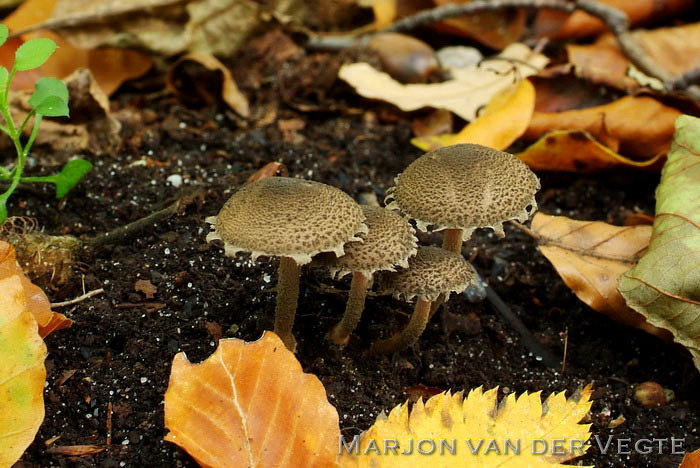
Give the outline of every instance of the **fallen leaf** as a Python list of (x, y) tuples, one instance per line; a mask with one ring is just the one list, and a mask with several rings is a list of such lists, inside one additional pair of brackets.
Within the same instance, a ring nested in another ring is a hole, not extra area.
[[(700, 67), (700, 22), (681, 26), (662, 28), (650, 31), (640, 30), (632, 33), (635, 40), (651, 59), (671, 76), (678, 76), (690, 70)], [(574, 65), (577, 75), (598, 83), (629, 91), (633, 91), (643, 85), (629, 74), (630, 62), (621, 51), (614, 36), (609, 33), (597, 39), (592, 45), (568, 44), (566, 47), (569, 60)], [(640, 71), (636, 75), (643, 75)]]
[(627, 96), (605, 105), (561, 112), (534, 112), (528, 128), (523, 137), (527, 140), (533, 140), (553, 131), (560, 130), (577, 130), (584, 131), (613, 150), (632, 158), (644, 161), (651, 159), (669, 149), (673, 132), (675, 119), (682, 114), (678, 110), (664, 105), (652, 98)]
[(44, 417), (43, 391), (46, 375), (44, 363), (47, 353), (46, 346), (37, 331), (37, 323), (29, 310), (25, 291), (20, 277), (16, 275), (0, 279), (0, 354), (2, 361), (0, 368), (0, 467), (10, 467), (15, 463), (33, 440)]
[[(360, 436), (353, 453), (348, 453), (348, 442), (341, 440), (338, 461), (341, 468), (357, 467), (396, 468), (426, 466), (426, 456), (419, 452), (436, 448), (429, 466), (453, 467), (476, 466), (485, 468), (496, 467), (545, 467), (568, 466), (561, 463), (583, 455), (589, 447), (585, 443), (589, 437), (590, 424), (579, 424), (591, 407), (591, 387), (587, 386), (580, 393), (567, 399), (563, 392), (552, 394), (542, 403), (540, 392), (524, 393), (518, 397), (511, 393), (499, 403), (497, 399), (498, 388), (484, 392), (481, 387), (470, 391), (466, 399), (462, 393), (442, 393), (429, 399), (424, 403), (419, 399), (409, 411), (408, 403), (397, 406), (387, 415), (380, 415), (373, 426)], [(439, 445), (442, 441), (453, 442), (455, 455), (428, 444), (416, 447), (423, 440)], [(383, 448), (386, 441), (391, 441), (399, 453), (412, 447), (412, 455), (393, 456)], [(520, 453), (505, 448), (506, 441), (520, 445)], [(555, 451), (552, 444), (555, 438), (563, 443)]]
[(620, 167), (653, 168), (663, 155), (660, 153), (653, 157), (644, 161), (633, 160), (625, 157), (598, 142), (588, 132), (576, 131), (555, 131), (546, 135), (517, 155), (524, 162), (534, 170), (542, 170), (580, 172), (593, 172)]
[(595, 310), (624, 325), (641, 329), (657, 336), (670, 338), (666, 331), (650, 325), (642, 315), (629, 308), (617, 289), (618, 277), (634, 266), (648, 245), (651, 234), (651, 226), (616, 226), (598, 221), (580, 221), (561, 216), (551, 216), (537, 212), (532, 221), (532, 230), (539, 236), (538, 247), (541, 253), (550, 261), (569, 288), (576, 294), (578, 298)]
[(453, 78), (445, 82), (433, 84), (402, 84), (394, 80), (387, 74), (379, 71), (364, 62), (342, 65), (338, 76), (353, 86), (359, 94), (365, 97), (387, 101), (407, 112), (425, 107), (431, 107), (450, 110), (466, 120), (470, 121), (475, 119), (480, 108), (484, 106), (498, 93), (511, 86), (515, 78), (521, 78), (534, 74), (545, 66), (548, 59), (541, 54), (535, 53), (522, 44), (512, 44), (497, 57), (484, 60), (481, 64), (451, 71)]
[(67, 456), (77, 456), (77, 457), (99, 453), (104, 451), (106, 448), (105, 446), (91, 445), (72, 445), (68, 446), (54, 446), (46, 449), (44, 453), (51, 454), (57, 454)]
[(0, 240), (0, 281), (12, 277), (18, 277), (21, 282), (25, 296), (26, 307), (32, 313), (37, 324), (39, 333), (42, 338), (47, 336), (54, 331), (66, 328), (71, 326), (72, 321), (62, 314), (51, 311), (50, 303), (46, 295), (39, 287), (35, 285), (25, 276), (16, 260), (14, 247), (5, 241)]
[(445, 109), (438, 109), (430, 112), (425, 116), (416, 118), (411, 121), (411, 129), (413, 134), (418, 137), (434, 136), (452, 131), (453, 125), (453, 114)]
[(700, 449), (693, 452), (686, 453), (679, 468), (700, 468)]
[[(76, 48), (59, 35), (47, 30), (41, 30), (26, 33), (22, 35), (17, 46), (23, 41), (40, 37), (45, 37), (54, 40), (59, 47), (48, 61), (37, 70), (32, 70), (32, 77), (20, 81), (14, 80), (12, 85), (22, 85), (12, 89), (20, 89), (31, 90), (38, 79), (43, 76), (64, 79), (80, 67), (90, 69), (103, 92), (108, 95), (112, 94), (124, 81), (143, 75), (152, 65), (152, 59), (148, 56), (137, 51), (120, 48), (103, 48), (99, 50), (84, 50), (84, 47)], [(12, 31), (16, 31), (33, 27), (47, 20), (50, 16), (55, 7), (56, 0), (27, 0), (3, 21)], [(7, 62), (3, 61), (3, 65), (7, 66)]]
[(628, 305), (645, 316), (652, 325), (672, 331), (675, 341), (686, 347), (693, 356), (696, 367), (700, 368), (700, 257), (700, 119), (684, 115), (677, 120), (673, 146), (662, 172), (660, 183), (656, 191), (656, 214), (651, 242), (647, 251), (635, 267), (620, 278), (619, 288)]
[(527, 128), (534, 109), (535, 99), (535, 90), (531, 82), (526, 79), (496, 94), (476, 119), (465, 127), (459, 133), (415, 138), (410, 142), (425, 151), (431, 151), (446, 146), (464, 143), (472, 143), (479, 144), (502, 150), (508, 148)]
[[(538, 37), (547, 37), (560, 40), (565, 39), (573, 39), (598, 35), (607, 31), (606, 25), (599, 19), (579, 10), (571, 14), (557, 11), (542, 9), (538, 13), (533, 26), (535, 32)], [(632, 27), (648, 22), (673, 17), (693, 4), (693, 0), (598, 0), (603, 4), (621, 10), (627, 15)]]
[(156, 292), (157, 292), (157, 288), (152, 284), (150, 280), (146, 280), (140, 279), (135, 282), (134, 287), (134, 291), (143, 293), (146, 299), (153, 299)]
[[(211, 104), (215, 101), (211, 95), (213, 93), (220, 95), (222, 100), (233, 110), (243, 117), (248, 117), (250, 113), (248, 100), (239, 90), (228, 68), (212, 55), (206, 52), (193, 52), (182, 57), (169, 68), (166, 78), (167, 86), (187, 102), (197, 98)], [(197, 70), (197, 65), (209, 72), (204, 74)], [(207, 79), (206, 75), (211, 75), (212, 73), (217, 77), (213, 79)]]
[(265, 467), (333, 467), (337, 453), (339, 422), (337, 412), (327, 400), (324, 387), (314, 375), (304, 373), (295, 357), (273, 332), (265, 332), (260, 340), (250, 343), (235, 339), (221, 339), (216, 352), (201, 364), (191, 364), (182, 352), (174, 357), (168, 390), (165, 395), (165, 423), (170, 431), (165, 439), (182, 447), (203, 466), (220, 467), (258, 466)]
[[(622, 93), (612, 93), (608, 90), (587, 80), (575, 76), (569, 67), (557, 72), (551, 67), (540, 74), (527, 78), (534, 84), (536, 97), (535, 104), (535, 111), (542, 112), (560, 112), (575, 109), (580, 109), (607, 104), (613, 100), (620, 97)], [(545, 72), (548, 76), (542, 76)]]
[(288, 175), (288, 170), (286, 166), (282, 163), (278, 162), (269, 162), (264, 166), (251, 175), (246, 181), (246, 183), (250, 183), (270, 177), (275, 176), (282, 176), (284, 177)]

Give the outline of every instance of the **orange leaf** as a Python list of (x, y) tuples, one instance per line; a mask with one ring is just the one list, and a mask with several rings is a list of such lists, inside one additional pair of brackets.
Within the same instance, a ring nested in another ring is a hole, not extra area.
[(0, 280), (0, 358), (3, 362), (0, 366), (0, 467), (9, 467), (14, 464), (34, 438), (44, 417), (43, 392), (46, 375), (44, 361), (47, 353), (45, 344), (38, 334), (36, 322), (28, 309), (27, 299), (21, 279), (16, 275)]
[(586, 132), (616, 151), (619, 144), (619, 152), (628, 156), (643, 160), (647, 160), (669, 149), (676, 119), (682, 113), (649, 97), (636, 97), (628, 96), (608, 104), (584, 109), (550, 113), (546, 112), (534, 112), (528, 128), (524, 135), (527, 140), (534, 140), (549, 132), (557, 130), (581, 130)]
[(0, 240), (0, 280), (17, 275), (21, 280), (27, 303), (29, 309), (34, 316), (39, 328), (39, 333), (42, 338), (48, 336), (51, 332), (71, 326), (72, 321), (62, 314), (50, 311), (50, 303), (44, 292), (37, 286), (32, 283), (23, 273), (16, 260), (14, 247), (6, 242)]
[(686, 453), (679, 468), (700, 468), (700, 449), (693, 452)]
[(260, 340), (250, 343), (235, 339), (222, 339), (214, 354), (200, 364), (191, 364), (182, 352), (174, 357), (168, 390), (165, 396), (165, 423), (170, 431), (165, 439), (181, 446), (203, 466), (224, 467), (260, 466), (265, 467), (335, 467), (339, 432), (338, 413), (327, 400), (324, 387), (314, 375), (304, 373), (292, 352), (288, 351), (278, 336), (266, 331)]
[[(47, 30), (41, 30), (21, 35), (24, 41), (38, 37), (45, 37), (54, 40), (59, 47), (49, 60), (39, 67), (35, 80), (42, 76), (55, 77), (62, 79), (68, 76), (79, 68), (89, 68), (103, 92), (108, 95), (115, 91), (126, 80), (140, 76), (152, 66), (152, 59), (145, 54), (131, 50), (112, 48), (104, 48), (97, 50), (84, 50), (76, 48), (56, 34)], [(26, 0), (9, 16), (3, 21), (11, 31), (23, 29), (42, 23), (50, 18), (57, 0)], [(34, 81), (24, 80), (22, 89), (33, 89)]]
[(556, 131), (546, 135), (517, 156), (534, 170), (544, 170), (578, 172), (593, 172), (621, 166), (626, 166), (642, 168), (651, 167), (662, 157), (662, 153), (646, 161), (635, 161), (616, 153), (609, 148), (594, 140), (592, 136), (586, 132), (576, 131)]
[(502, 150), (510, 146), (527, 128), (534, 109), (535, 99), (535, 89), (531, 82), (526, 79), (517, 84), (495, 95), (476, 120), (464, 127), (459, 133), (415, 138), (411, 140), (412, 144), (426, 151), (430, 151), (446, 146), (463, 143), (473, 143), (487, 146)]
[(617, 288), (619, 277), (636, 264), (640, 256), (649, 244), (652, 230), (651, 226), (641, 225), (620, 227), (601, 222), (579, 221), (559, 216), (551, 216), (540, 213), (536, 213), (532, 221), (532, 229), (539, 237), (539, 248), (542, 253), (552, 264), (569, 288), (584, 302), (597, 311), (627, 326), (638, 328), (664, 338), (670, 338), (668, 331), (656, 327), (646, 322), (644, 316), (629, 308)]

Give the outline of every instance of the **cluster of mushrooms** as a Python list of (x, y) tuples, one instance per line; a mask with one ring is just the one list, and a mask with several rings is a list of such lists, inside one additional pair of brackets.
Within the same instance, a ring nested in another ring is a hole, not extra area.
[[(226, 202), (217, 216), (206, 219), (213, 227), (206, 240), (222, 240), (227, 257), (248, 251), (254, 260), (260, 256), (280, 257), (274, 330), (290, 350), (295, 351), (296, 341), (292, 333), (299, 292), (300, 267), (314, 260), (329, 267), (333, 276), (353, 275), (345, 313), (342, 319), (327, 335), (337, 345), (345, 345), (360, 319), (368, 289), (376, 282), (379, 292), (409, 301), (416, 297), (415, 309), (406, 327), (401, 332), (371, 345), (368, 354), (388, 354), (409, 346), (417, 341), (431, 316), (452, 292), (460, 292), (477, 281), (474, 269), (461, 255), (462, 242), (478, 227), (490, 227), (500, 238), (504, 235), (503, 222), (510, 220), (526, 221), (536, 209), (535, 194), (540, 188), (539, 180), (527, 166), (511, 154), (476, 144), (459, 144), (428, 152), (411, 163), (387, 192), (386, 207), (359, 205), (347, 194), (336, 188), (317, 182), (295, 178), (271, 177), (245, 185)], [(444, 231), (443, 247), (419, 246), (411, 220), (420, 231)]]

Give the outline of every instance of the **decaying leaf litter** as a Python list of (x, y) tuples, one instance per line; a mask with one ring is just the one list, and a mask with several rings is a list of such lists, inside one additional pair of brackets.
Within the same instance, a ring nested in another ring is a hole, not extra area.
[[(234, 77), (251, 103), (252, 125), (221, 106), (188, 107), (159, 92), (158, 81), (138, 80), (115, 96), (113, 110), (122, 124), (123, 149), (98, 163), (92, 180), (86, 179), (59, 211), (39, 193), (23, 192), (23, 214), (37, 217), (50, 232), (92, 236), (126, 224), (181, 197), (188, 185), (206, 186), (206, 196), (182, 215), (124, 245), (84, 253), (75, 278), (53, 288), (52, 301), (68, 299), (102, 286), (108, 293), (72, 305), (71, 318), (81, 317), (66, 339), (55, 333), (49, 340), (57, 340), (54, 385), (47, 395), (47, 418), (39, 437), (25, 457), (26, 463), (49, 464), (66, 454), (102, 452), (72, 462), (82, 464), (148, 461), (167, 464), (188, 458), (163, 442), (162, 414), (155, 410), (165, 390), (170, 361), (176, 352), (184, 349), (194, 361), (208, 357), (221, 335), (256, 340), (262, 329), (271, 328), (275, 262), (255, 266), (244, 259), (226, 262), (217, 251), (201, 243), (203, 216), (214, 214), (226, 198), (256, 170), (272, 160), (281, 160), (287, 172), (338, 186), (354, 196), (374, 192), (380, 199), (396, 175), (421, 153), (409, 145), (409, 117), (382, 105), (358, 100), (350, 91), (335, 84), (334, 73), (346, 58), (341, 54), (319, 54), (294, 44), (286, 34), (275, 29), (254, 38), (232, 67)], [(304, 369), (320, 376), (332, 403), (340, 409), (342, 428), (367, 428), (378, 412), (401, 403), (404, 391), (418, 383), (444, 389), (507, 386), (504, 392), (573, 390), (593, 381), (600, 397), (590, 416), (601, 434), (646, 434), (663, 420), (674, 422), (659, 432), (692, 435), (698, 405), (691, 397), (698, 381), (684, 355), (670, 346), (658, 354), (659, 342), (626, 329), (616, 328), (581, 305), (551, 272), (530, 238), (508, 226), (504, 241), (479, 232), (464, 250), (492, 286), (523, 319), (539, 340), (562, 356), (564, 341), (568, 348), (566, 374), (543, 368), (486, 303), (471, 304), (463, 297), (454, 298), (430, 326), (417, 348), (386, 361), (360, 361), (352, 359), (372, 341), (400, 328), (411, 310), (387, 298), (372, 297), (360, 327), (344, 353), (318, 344), (319, 339), (340, 317), (348, 284), (331, 282), (319, 271), (305, 278), (296, 335), (308, 338), (299, 353)], [(653, 213), (653, 188), (658, 175), (622, 171), (594, 176), (542, 174), (541, 211), (586, 220), (604, 220), (619, 224), (637, 212)], [(634, 393), (633, 384), (653, 379), (676, 391), (676, 401), (659, 408), (643, 409), (626, 400)], [(614, 154), (624, 140), (604, 121), (585, 128)], [(612, 454), (595, 454), (589, 463), (604, 465), (619, 462)], [(63, 418), (67, 399), (81, 419)], [(146, 294), (141, 282), (146, 278), (156, 291)], [(422, 242), (438, 244), (439, 237), (423, 235)], [(681, 458), (661, 455), (662, 462), (679, 463)], [(486, 374), (483, 362), (499, 364)], [(39, 159), (36, 170), (42, 171), (46, 161)], [(314, 73), (320, 64), (330, 73)], [(44, 455), (41, 440), (51, 442)], [(142, 95), (149, 85), (156, 94)], [(568, 167), (580, 172), (580, 163)], [(264, 294), (250, 296), (259, 287)], [(644, 467), (642, 458), (632, 462)]]

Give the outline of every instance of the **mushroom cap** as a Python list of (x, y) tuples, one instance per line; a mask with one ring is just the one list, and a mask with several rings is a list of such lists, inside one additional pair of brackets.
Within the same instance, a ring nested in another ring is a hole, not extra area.
[(408, 267), (408, 258), (416, 254), (417, 240), (413, 227), (401, 216), (395, 212), (376, 206), (361, 205), (361, 209), (366, 217), (365, 222), (368, 227), (368, 233), (362, 236), (362, 242), (350, 242), (345, 245), (345, 254), (332, 262), (330, 266), (332, 276), (341, 277), (352, 272), (358, 272), (370, 277), (374, 272), (382, 270), (395, 271), (395, 266)]
[(449, 295), (450, 292), (460, 292), (476, 282), (477, 276), (472, 266), (460, 255), (438, 247), (422, 246), (418, 248), (417, 254), (409, 259), (409, 265), (407, 269), (394, 272), (383, 272), (378, 275), (379, 289), (384, 292), (409, 301), (415, 297), (431, 302), (437, 299), (440, 294)]
[(356, 234), (367, 231), (361, 208), (352, 198), (337, 188), (320, 183), (301, 179), (281, 177), (270, 177), (242, 186), (224, 205), (216, 217), (209, 217), (206, 221), (212, 224), (213, 231), (207, 235), (207, 241), (222, 239), (225, 244), (225, 254), (230, 257), (241, 251), (250, 252), (254, 259), (260, 256), (281, 256), (293, 258), (299, 265), (309, 263), (313, 255), (328, 251), (333, 252), (338, 256), (344, 254), (343, 246), (347, 241), (361, 240)]
[(416, 220), (417, 227), (426, 232), (431, 225), (433, 231), (448, 229), (463, 229), (466, 239), (476, 227), (490, 227), (500, 236), (504, 236), (502, 224), (505, 220), (516, 219), (523, 223), (537, 208), (534, 196), (540, 187), (539, 179), (525, 164), (512, 154), (475, 144), (459, 144), (428, 152), (411, 163), (395, 180), (395, 186), (387, 190), (387, 208), (400, 210), (409, 217)]

